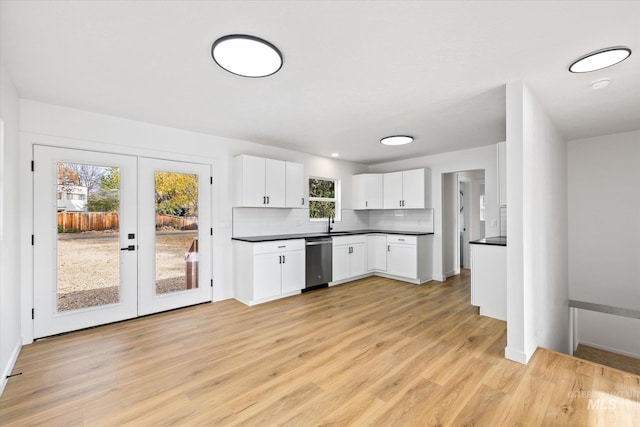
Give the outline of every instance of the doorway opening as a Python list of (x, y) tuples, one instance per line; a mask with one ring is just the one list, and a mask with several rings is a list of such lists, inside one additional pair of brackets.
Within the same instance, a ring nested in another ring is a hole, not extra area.
[(460, 274), (461, 269), (469, 269), (471, 265), (469, 243), (471, 241), (485, 237), (485, 213), (484, 209), (485, 183), (485, 171), (482, 169), (451, 172), (442, 175), (443, 218), (443, 234), (444, 250), (443, 259), (445, 276), (448, 277)]

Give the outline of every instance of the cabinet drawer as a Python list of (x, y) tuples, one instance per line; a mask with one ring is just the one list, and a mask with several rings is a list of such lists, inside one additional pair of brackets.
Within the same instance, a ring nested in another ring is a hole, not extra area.
[(256, 243), (253, 246), (253, 251), (254, 255), (261, 254), (279, 252), (283, 252), (297, 250), (304, 250), (305, 246), (305, 241), (302, 239), (297, 239), (295, 240), (286, 240), (266, 242)]
[(336, 237), (332, 237), (333, 246), (347, 245), (351, 245), (363, 243), (366, 243), (367, 241), (366, 235), (362, 234), (364, 235), (342, 236)]
[(417, 244), (417, 236), (399, 235), (391, 235), (391, 234), (387, 236), (387, 243), (390, 244), (394, 243), (411, 244), (413, 245)]

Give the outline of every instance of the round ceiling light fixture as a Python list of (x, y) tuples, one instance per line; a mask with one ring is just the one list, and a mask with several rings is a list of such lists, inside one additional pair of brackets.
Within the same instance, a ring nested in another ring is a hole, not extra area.
[(388, 145), (393, 146), (409, 144), (410, 143), (414, 141), (413, 137), (405, 135), (393, 135), (395, 136), (390, 136), (380, 139), (380, 143), (384, 145)]
[(627, 47), (610, 47), (590, 53), (574, 61), (569, 67), (569, 71), (573, 73), (583, 73), (590, 72), (606, 68), (621, 62), (628, 58), (631, 54), (631, 49)]
[(253, 78), (264, 77), (272, 75), (279, 71), (283, 64), (283, 58), (281, 52), (272, 44), (260, 38), (254, 36), (241, 34), (234, 34), (221, 37), (213, 43), (211, 53), (214, 60), (219, 66), (229, 72), (240, 76)]

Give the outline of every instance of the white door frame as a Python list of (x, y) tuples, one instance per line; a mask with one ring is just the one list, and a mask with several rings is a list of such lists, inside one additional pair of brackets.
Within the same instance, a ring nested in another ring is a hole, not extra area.
[[(226, 182), (225, 166), (228, 162), (226, 158), (203, 155), (198, 156), (160, 149), (156, 150), (124, 145), (40, 134), (28, 132), (20, 132), (20, 210), (22, 214), (20, 220), (20, 252), (21, 264), (20, 268), (21, 280), (21, 322), (22, 344), (26, 345), (34, 342), (33, 322), (31, 314), (33, 306), (33, 247), (31, 243), (33, 232), (34, 211), (33, 200), (33, 178), (32, 163), (34, 146), (38, 145), (94, 151), (106, 153), (131, 155), (169, 159), (208, 164), (212, 167), (214, 183), (211, 188), (213, 235), (217, 236), (224, 230), (219, 222), (222, 217), (220, 210), (220, 201), (216, 196), (220, 191), (218, 182)], [(218, 257), (224, 257), (226, 253), (222, 241), (214, 239), (212, 254)], [(223, 266), (212, 261), (214, 277), (222, 277), (224, 270)], [(212, 300), (216, 300), (214, 296), (217, 283), (214, 279), (214, 285), (211, 289)], [(223, 293), (218, 299), (224, 299)]]

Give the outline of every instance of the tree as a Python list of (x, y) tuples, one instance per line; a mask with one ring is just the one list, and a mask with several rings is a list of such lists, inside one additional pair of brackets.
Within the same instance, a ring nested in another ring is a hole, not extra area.
[(181, 216), (198, 216), (198, 175), (169, 172), (155, 172), (155, 189), (156, 211), (157, 213)]
[(111, 169), (100, 166), (70, 163), (64, 163), (64, 169), (69, 172), (69, 176), (75, 176), (75, 183), (73, 184), (86, 187), (88, 194), (90, 194), (98, 189), (101, 179), (105, 172), (105, 171)]
[(97, 188), (89, 192), (88, 201), (88, 211), (93, 212), (117, 212), (119, 208), (119, 191), (120, 185), (119, 168), (112, 167), (110, 168), (103, 168), (97, 183)]

